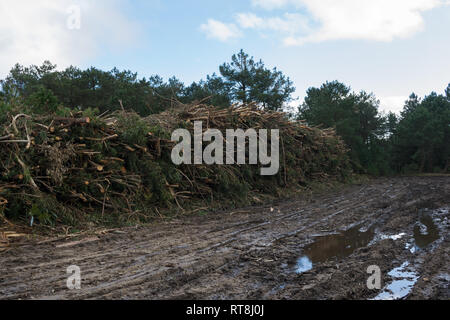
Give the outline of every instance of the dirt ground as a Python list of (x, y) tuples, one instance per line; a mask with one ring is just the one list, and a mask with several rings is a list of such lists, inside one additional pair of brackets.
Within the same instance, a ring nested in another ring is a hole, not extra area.
[[(369, 299), (384, 297), (414, 299), (449, 299), (450, 268), (449, 264), (450, 176), (426, 176), (375, 180), (306, 199), (293, 199), (266, 206), (244, 208), (238, 211), (196, 216), (144, 227), (129, 228), (76, 238), (41, 241), (29, 241), (0, 254), (0, 299), (7, 299)], [(80, 266), (81, 274), (81, 290), (67, 289), (67, 268), (72, 265)], [(369, 289), (367, 268), (372, 265), (378, 266), (381, 271), (381, 289)], [(399, 279), (393, 270), (402, 266), (409, 272), (405, 279)], [(298, 269), (306, 262), (307, 267), (301, 273)]]

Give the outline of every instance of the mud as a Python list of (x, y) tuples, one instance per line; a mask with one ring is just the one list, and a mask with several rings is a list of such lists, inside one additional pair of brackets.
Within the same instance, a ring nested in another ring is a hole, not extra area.
[[(450, 176), (431, 176), (373, 180), (365, 184), (349, 186), (339, 191), (230, 212), (188, 217), (144, 227), (128, 228), (75, 238), (39, 240), (22, 243), (0, 254), (0, 299), (449, 299), (450, 268), (448, 263), (450, 250), (448, 232), (450, 225)], [(382, 272), (382, 288), (378, 290), (367, 289), (367, 268), (372, 265), (378, 265)], [(67, 266), (76, 265), (81, 269), (81, 290), (67, 290)], [(298, 261), (304, 257), (312, 265), (298, 273)]]
[(430, 215), (422, 213), (420, 218), (414, 229), (414, 240), (416, 249), (423, 249), (427, 247), (432, 243), (440, 238), (440, 234), (438, 228), (434, 222), (433, 219)]

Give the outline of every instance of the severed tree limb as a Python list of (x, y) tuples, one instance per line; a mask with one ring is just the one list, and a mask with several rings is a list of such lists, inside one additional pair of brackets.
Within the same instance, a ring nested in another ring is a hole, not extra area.
[(30, 140), (3, 140), (5, 141), (0, 141), (0, 143), (27, 143), (28, 145), (29, 141)]
[[(16, 158), (18, 162), (21, 166), (24, 172), (24, 176), (28, 178), (30, 183), (35, 190), (39, 191), (39, 187), (38, 187), (33, 179), (29, 173), (28, 170), (29, 171), (27, 167), (24, 162), (20, 159), (18, 155), (16, 155)], [(28, 172), (28, 175), (27, 173)]]
[(118, 138), (120, 136), (117, 134), (116, 134), (102, 138), (94, 138), (86, 137), (83, 139), (90, 141), (94, 141), (103, 142), (114, 139)]
[(25, 114), (19, 114), (15, 116), (14, 116), (12, 120), (12, 123), (11, 124), (13, 128), (16, 135), (20, 134), (19, 133), (19, 131), (17, 127), (16, 122), (18, 119), (22, 117), (31, 118), (31, 117)]
[(14, 134), (10, 134), (2, 137), (0, 137), (0, 141), (5, 140), (11, 139), (14, 138)]

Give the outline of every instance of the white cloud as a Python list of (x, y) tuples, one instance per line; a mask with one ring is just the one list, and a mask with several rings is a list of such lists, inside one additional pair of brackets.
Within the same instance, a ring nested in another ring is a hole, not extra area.
[(267, 10), (270, 10), (280, 8), (285, 6), (289, 4), (294, 2), (295, 4), (295, 1), (289, 0), (252, 0), (252, 5), (261, 7)]
[(398, 38), (407, 38), (423, 30), (425, 25), (422, 13), (440, 6), (449, 5), (449, 1), (436, 0), (338, 0), (264, 0), (252, 0), (253, 5), (269, 10), (286, 8), (300, 9), (309, 13), (311, 21), (318, 25), (315, 30), (311, 30), (307, 35), (293, 35), (293, 30), (284, 39), (285, 45), (299, 45), (309, 42), (320, 42), (330, 40), (355, 39), (362, 40), (389, 41)]
[(380, 110), (386, 112), (384, 113), (393, 112), (399, 114), (403, 109), (406, 101), (408, 100), (408, 96), (390, 96), (388, 97), (381, 97), (379, 98), (380, 102)]
[(240, 13), (236, 15), (236, 20), (240, 27), (247, 29), (270, 30), (281, 32), (285, 34), (297, 34), (300, 32), (305, 32), (310, 29), (308, 25), (308, 21), (307, 17), (297, 13), (286, 13), (281, 17), (275, 17), (263, 18), (259, 17), (252, 13)]
[(243, 28), (259, 28), (263, 26), (264, 24), (264, 19), (261, 18), (252, 13), (240, 13), (236, 15), (236, 19), (239, 25)]
[[(139, 30), (138, 26), (127, 19), (121, 11), (126, 1), (116, 0), (99, 0), (95, 1), (85, 0), (18, 0), (12, 1), (0, 0), (0, 77), (4, 77), (15, 63), (26, 65), (35, 64), (39, 65), (45, 60), (49, 60), (60, 67), (65, 67), (71, 64), (77, 65), (96, 55), (101, 51), (123, 50), (136, 42)], [(80, 29), (70, 29), (67, 23), (72, 14), (67, 10), (76, 5), (80, 10)]]
[(225, 42), (233, 38), (237, 38), (242, 36), (242, 34), (238, 27), (234, 24), (228, 24), (212, 19), (208, 19), (207, 23), (200, 26), (200, 29), (206, 34), (208, 38), (215, 39), (220, 41)]

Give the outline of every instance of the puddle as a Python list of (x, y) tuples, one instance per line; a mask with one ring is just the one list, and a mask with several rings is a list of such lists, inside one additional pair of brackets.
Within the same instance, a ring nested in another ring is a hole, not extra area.
[(325, 262), (332, 258), (343, 258), (352, 254), (356, 249), (367, 246), (374, 237), (374, 233), (373, 229), (370, 229), (365, 232), (360, 232), (360, 226), (357, 226), (339, 234), (335, 234), (317, 237), (315, 242), (305, 247), (303, 251), (303, 255), (297, 260), (296, 267), (296, 273), (302, 273), (311, 270), (315, 264)]
[[(295, 271), (299, 274), (312, 270), (315, 264), (322, 263), (334, 258), (342, 259), (350, 255), (357, 249), (362, 247), (369, 246), (380, 240), (390, 239), (397, 241), (406, 237), (410, 238), (410, 234), (403, 232), (392, 235), (387, 235), (379, 234), (375, 236), (374, 227), (367, 229), (356, 226), (347, 231), (336, 234), (315, 237), (315, 241), (304, 248), (303, 254), (296, 262)], [(450, 223), (445, 215), (448, 214), (448, 208), (446, 207), (434, 211), (433, 215), (428, 214), (426, 210), (421, 212), (418, 223), (414, 227), (414, 238), (407, 242), (405, 248), (414, 253), (427, 247), (434, 242), (440, 239), (439, 227)], [(401, 288), (408, 288), (408, 280), (399, 280), (392, 284), (392, 290), (402, 293)], [(396, 272), (395, 268), (392, 272)]]
[(414, 228), (414, 234), (415, 246), (422, 250), (432, 243), (440, 238), (439, 230), (433, 220), (431, 216), (425, 214), (420, 217), (420, 221)]
[[(447, 218), (442, 218), (439, 216), (448, 214), (448, 208), (441, 208), (433, 212), (433, 215), (428, 214), (426, 210), (420, 214), (419, 220), (414, 227), (414, 238), (410, 242), (406, 244), (406, 249), (410, 250), (412, 253), (425, 248), (441, 238), (440, 236), (439, 227), (446, 222)], [(373, 300), (391, 300), (402, 299), (408, 296), (411, 292), (418, 279), (420, 278), (414, 267), (410, 266), (409, 262), (405, 262), (399, 267), (394, 269), (388, 273), (394, 280), (394, 281), (384, 288), (384, 290)]]
[(379, 241), (389, 239), (396, 241), (408, 236), (409, 239), (404, 248), (414, 254), (418, 251), (427, 247), (435, 241), (440, 239), (440, 230), (447, 220), (447, 218), (442, 218), (438, 216), (440, 215), (448, 213), (447, 207), (433, 211), (433, 215), (429, 214), (427, 210), (422, 211), (417, 222), (414, 226), (413, 237), (404, 232), (393, 235), (379, 234), (368, 246), (372, 245)]
[(391, 235), (380, 235), (380, 240), (383, 240), (390, 239), (394, 241), (400, 240), (401, 239), (408, 234), (404, 233), (399, 233), (401, 234)]
[(395, 279), (394, 281), (384, 288), (385, 289), (372, 300), (395, 300), (404, 298), (410, 293), (413, 288), (419, 277), (415, 270), (409, 267), (409, 262), (405, 262), (399, 267), (395, 268), (388, 273), (388, 275)]
[(377, 234), (374, 239), (370, 242), (368, 246), (371, 246), (377, 243), (377, 242), (389, 239), (396, 241), (400, 240), (406, 236), (407, 236), (407, 233), (402, 232), (402, 233), (390, 235), (386, 234)]

